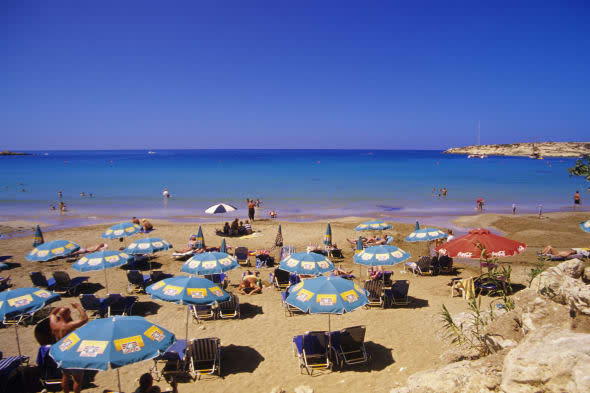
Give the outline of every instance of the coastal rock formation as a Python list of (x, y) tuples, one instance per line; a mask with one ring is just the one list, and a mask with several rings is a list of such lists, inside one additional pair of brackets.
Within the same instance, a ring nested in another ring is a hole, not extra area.
[(548, 269), (532, 280), (531, 284), (531, 288), (537, 290), (539, 294), (543, 295), (560, 304), (568, 305), (586, 315), (590, 315), (590, 285), (585, 284), (581, 279), (584, 272), (585, 267), (583, 262), (577, 259), (573, 259), (562, 263), (557, 266)]
[(530, 334), (515, 348), (506, 355), (503, 366), (501, 389), (506, 392), (533, 393), (540, 392), (566, 392), (575, 393), (590, 392), (590, 334), (574, 333), (567, 330), (545, 327)]
[(492, 145), (479, 145), (451, 148), (443, 152), (450, 154), (471, 154), (484, 155), (507, 156), (529, 156), (535, 153), (543, 157), (579, 157), (583, 155), (590, 154), (590, 142), (542, 142), (540, 143), (520, 143)]
[(14, 152), (6, 150), (4, 151), (0, 151), (0, 156), (5, 156), (20, 155), (18, 156), (25, 155), (31, 155), (30, 153), (18, 152)]

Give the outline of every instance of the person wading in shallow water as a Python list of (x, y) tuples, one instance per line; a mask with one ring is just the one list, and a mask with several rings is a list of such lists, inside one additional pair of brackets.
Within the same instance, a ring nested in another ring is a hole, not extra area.
[[(49, 317), (50, 324), (49, 324), (51, 332), (57, 342), (58, 341), (76, 329), (87, 323), (89, 319), (82, 306), (78, 303), (72, 303), (72, 307), (78, 311), (79, 315), (79, 320), (72, 320), (70, 309), (67, 307), (57, 307), (52, 310)], [(75, 370), (63, 369), (62, 384), (62, 390), (66, 393), (70, 393), (69, 382), (70, 375), (73, 380), (73, 389), (74, 393), (80, 393), (82, 387), (83, 377), (83, 370)]]

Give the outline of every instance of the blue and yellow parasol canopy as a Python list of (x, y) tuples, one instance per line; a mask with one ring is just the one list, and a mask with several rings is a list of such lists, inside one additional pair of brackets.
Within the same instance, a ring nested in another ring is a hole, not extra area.
[(166, 241), (159, 238), (143, 238), (135, 241), (130, 244), (125, 248), (124, 252), (128, 254), (132, 254), (136, 255), (141, 254), (148, 254), (161, 251), (167, 250), (173, 246)]
[(86, 271), (101, 270), (124, 265), (131, 261), (134, 257), (121, 251), (105, 250), (85, 255), (72, 265), (73, 269), (84, 272)]
[(360, 224), (356, 227), (354, 229), (355, 231), (376, 230), (381, 230), (390, 229), (391, 225), (381, 220), (370, 220)]
[(28, 261), (45, 261), (50, 260), (56, 258), (64, 257), (78, 250), (79, 250), (80, 246), (73, 242), (65, 240), (53, 240), (55, 241), (46, 242), (36, 247), (25, 256)]
[(355, 255), (353, 259), (355, 263), (370, 266), (390, 266), (405, 261), (411, 257), (411, 254), (395, 246), (385, 245), (380, 245), (376, 246), (372, 246), (365, 249), (361, 252)]
[(43, 289), (35, 287), (24, 287), (6, 291), (0, 292), (0, 320), (3, 320), (7, 316), (15, 316), (36, 310), (41, 308), (47, 304), (60, 299), (59, 295), (53, 292)]
[(206, 252), (204, 253), (196, 254), (184, 263), (181, 269), (182, 272), (198, 275), (215, 274), (220, 273), (234, 269), (239, 266), (235, 257), (229, 255), (223, 252)]
[(116, 239), (131, 236), (141, 231), (141, 227), (133, 222), (126, 222), (122, 223), (116, 224), (106, 230), (101, 236), (108, 239)]
[(416, 221), (415, 230), (406, 237), (405, 240), (407, 242), (416, 242), (429, 241), (446, 238), (448, 235), (442, 231), (436, 228), (420, 228), (418, 221)]
[(299, 309), (304, 312), (314, 313), (337, 314), (341, 314), (352, 311), (367, 304), (368, 302), (368, 293), (357, 284), (352, 281), (335, 276), (323, 276), (305, 280), (294, 286), (289, 290), (289, 294), (286, 299), (286, 303)]
[(145, 291), (154, 298), (181, 304), (209, 304), (224, 301), (229, 299), (230, 295), (210, 280), (203, 278), (191, 276), (176, 276), (178, 277), (167, 278), (149, 286)]
[(334, 270), (334, 264), (327, 258), (323, 255), (312, 252), (300, 252), (292, 254), (284, 259), (280, 263), (280, 269), (296, 274), (319, 275)]
[(96, 319), (75, 330), (53, 345), (50, 350), (50, 355), (56, 362), (59, 367), (66, 369), (81, 369), (104, 370), (121, 367), (126, 365), (153, 358), (163, 353), (175, 340), (175, 336), (169, 331), (141, 317), (133, 316), (117, 316), (108, 318)]
[(586, 220), (588, 221), (581, 222), (580, 225), (581, 229), (585, 231), (586, 232), (590, 232), (590, 220)]

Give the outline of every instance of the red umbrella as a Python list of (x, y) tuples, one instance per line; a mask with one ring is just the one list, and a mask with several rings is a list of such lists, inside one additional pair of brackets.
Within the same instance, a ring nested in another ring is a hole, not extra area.
[(487, 251), (485, 257), (503, 257), (516, 255), (522, 252), (526, 249), (526, 244), (509, 239), (492, 233), (486, 229), (479, 228), (470, 230), (468, 234), (455, 239), (436, 248), (439, 253), (451, 257), (480, 259), (481, 255), (481, 247)]

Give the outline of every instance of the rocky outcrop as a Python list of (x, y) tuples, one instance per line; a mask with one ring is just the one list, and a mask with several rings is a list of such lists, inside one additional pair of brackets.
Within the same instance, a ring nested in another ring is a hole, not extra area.
[(590, 334), (573, 333), (567, 330), (545, 327), (530, 334), (515, 348), (506, 355), (503, 363), (501, 390), (505, 392), (531, 393), (542, 392), (564, 392), (575, 393), (590, 392)]
[(478, 145), (456, 148), (451, 148), (445, 151), (445, 153), (454, 154), (469, 154), (505, 156), (529, 156), (536, 153), (544, 157), (579, 157), (583, 155), (590, 154), (590, 142), (543, 142), (539, 143), (522, 143), (491, 145)]
[(549, 298), (558, 303), (570, 306), (573, 309), (587, 315), (590, 315), (590, 285), (585, 284), (581, 279), (585, 268), (583, 262), (577, 259), (573, 259), (562, 263), (555, 267), (550, 268), (543, 272), (532, 280), (531, 284), (531, 288), (535, 290), (540, 294)]

